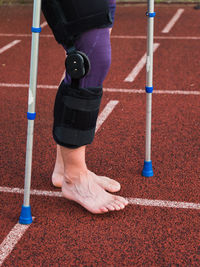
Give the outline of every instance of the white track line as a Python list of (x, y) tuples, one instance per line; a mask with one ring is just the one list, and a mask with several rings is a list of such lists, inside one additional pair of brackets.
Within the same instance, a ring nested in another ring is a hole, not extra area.
[(169, 32), (175, 24), (180, 17), (184, 11), (184, 9), (178, 9), (174, 16), (172, 18), (165, 27), (162, 31), (162, 33), (169, 33)]
[[(11, 83), (0, 83), (0, 87), (8, 87), (12, 88), (12, 87), (16, 88), (20, 87), (18, 88), (22, 87), (20, 88), (25, 88), (29, 87), (29, 84), (25, 84)], [(37, 88), (48, 89), (56, 89), (56, 90), (58, 89), (58, 85), (37, 85)]]
[(64, 71), (62, 76), (60, 82), (61, 83), (65, 77), (66, 73), (66, 71)]
[[(156, 90), (156, 88), (153, 92), (153, 94), (164, 94), (181, 95), (200, 95), (200, 91), (189, 91), (173, 90)], [(104, 88), (105, 93), (106, 92), (121, 93), (126, 93), (143, 94), (147, 92), (143, 89), (122, 89), (108, 88)]]
[[(182, 95), (200, 95), (200, 92), (198, 91), (192, 91), (174, 90), (157, 90), (155, 89), (153, 93), (156, 94), (163, 94)], [(104, 92), (121, 93), (127, 93), (142, 94), (146, 93), (144, 89), (129, 89), (111, 88), (103, 88)], [(19, 88), (28, 88), (29, 86), (28, 84), (6, 83), (0, 83), (0, 87)], [(44, 89), (57, 90), (59, 86), (55, 85), (38, 85), (37, 88)]]
[(12, 251), (15, 246), (21, 238), (26, 231), (30, 226), (31, 225), (24, 225), (17, 223), (12, 229), (0, 245), (0, 266), (2, 265), (5, 260)]
[(47, 22), (46, 21), (44, 22), (39, 26), (42, 28), (46, 27), (47, 26)]
[[(181, 202), (164, 200), (156, 200), (137, 198), (130, 198), (130, 197), (126, 199), (129, 201), (129, 204), (143, 206), (157, 207), (166, 208), (170, 208), (191, 209), (200, 210), (200, 203), (185, 202)], [(62, 197), (62, 193), (57, 191), (50, 191), (36, 190), (32, 190), (30, 191), (31, 195), (43, 196), (48, 197)], [(22, 194), (24, 193), (24, 189), (17, 188), (1, 187), (0, 188), (0, 192), (5, 193), (15, 193)]]
[[(146, 52), (134, 68), (130, 73), (125, 79), (124, 81), (127, 82), (133, 82), (137, 76), (143, 68), (144, 67), (146, 63), (147, 54)], [(153, 46), (153, 52), (155, 52), (157, 48), (158, 48), (160, 44), (156, 43)]]
[[(200, 36), (154, 36), (154, 39), (173, 40), (200, 40)], [(147, 36), (141, 36), (119, 35), (111, 35), (111, 38), (114, 39), (147, 39)], [(0, 33), (0, 37), (27, 37), (31, 38), (33, 36), (30, 34), (10, 34)], [(51, 34), (40, 34), (40, 37), (47, 38), (53, 38), (55, 37)]]
[(120, 101), (112, 100), (108, 102), (104, 109), (98, 117), (96, 127), (96, 133), (100, 127), (108, 117), (111, 113), (115, 107), (119, 102)]
[[(66, 73), (66, 71), (65, 69), (61, 78), (60, 83), (62, 82), (65, 77)], [(64, 51), (64, 56), (66, 59), (67, 54), (66, 56), (66, 51)]]
[[(159, 41), (159, 39), (168, 40), (200, 40), (200, 36), (154, 36), (154, 39), (158, 39)], [(111, 38), (114, 39), (147, 39), (147, 36), (133, 36), (125, 35), (127, 36), (121, 35), (112, 35)]]
[[(0, 33), (0, 36), (3, 37), (26, 37), (31, 38), (32, 36), (32, 34), (19, 34), (7, 33), (9, 34), (4, 33)], [(53, 34), (40, 34), (40, 37), (49, 38), (54, 38)]]
[(20, 40), (16, 40), (12, 42), (1, 48), (0, 49), (0, 54), (1, 54), (6, 51), (20, 42), (22, 41)]
[[(45, 196), (52, 197), (62, 197), (62, 193), (61, 192), (53, 191), (36, 190), (30, 190), (30, 194), (33, 195)], [(0, 188), (0, 192), (9, 193), (25, 194), (24, 193), (24, 189), (17, 188), (1, 187)]]
[(175, 201), (159, 200), (142, 199), (138, 198), (127, 198), (129, 202), (129, 204), (145, 206), (157, 207), (166, 208), (174, 208), (189, 209), (193, 209), (200, 210), (200, 203), (196, 203), (180, 202)]

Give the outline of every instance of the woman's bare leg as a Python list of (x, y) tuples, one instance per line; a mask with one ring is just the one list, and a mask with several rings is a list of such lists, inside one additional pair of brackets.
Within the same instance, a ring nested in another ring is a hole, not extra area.
[[(64, 177), (64, 166), (63, 159), (61, 153), (60, 147), (58, 144), (57, 146), (56, 161), (54, 169), (52, 176), (52, 182), (55, 187), (61, 187)], [(104, 189), (110, 192), (115, 192), (119, 191), (121, 187), (120, 185), (121, 184), (116, 181), (107, 177), (103, 176), (99, 176), (92, 172), (88, 170), (90, 172), (91, 178), (92, 179), (93, 179)]]
[(52, 176), (52, 182), (55, 187), (61, 187), (62, 185), (64, 173), (64, 165), (60, 149), (60, 146), (58, 145), (57, 144), (56, 151), (57, 149), (56, 154), (56, 160), (53, 173)]

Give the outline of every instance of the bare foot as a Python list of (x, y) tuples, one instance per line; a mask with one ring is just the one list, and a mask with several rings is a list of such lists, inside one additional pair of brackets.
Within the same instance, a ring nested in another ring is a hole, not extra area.
[[(120, 189), (121, 188), (120, 183), (119, 183), (116, 181), (105, 176), (98, 176), (94, 173), (90, 171), (88, 172), (91, 174), (91, 178), (94, 179), (95, 182), (104, 189), (110, 192), (118, 192)], [(56, 173), (54, 172), (52, 176), (52, 182), (55, 187), (62, 187), (62, 185), (64, 178), (62, 173)]]
[(52, 175), (52, 184), (56, 187), (62, 187), (62, 183), (64, 178), (63, 177), (63, 173), (56, 172), (54, 171)]
[(110, 211), (112, 211), (124, 209), (128, 202), (126, 199), (120, 196), (113, 195), (105, 191), (96, 181), (93, 177), (93, 173), (89, 171), (86, 173), (82, 173), (77, 177), (65, 177), (65, 180), (63, 180), (62, 189), (63, 196), (68, 199), (76, 202), (92, 213), (96, 214), (103, 213)]

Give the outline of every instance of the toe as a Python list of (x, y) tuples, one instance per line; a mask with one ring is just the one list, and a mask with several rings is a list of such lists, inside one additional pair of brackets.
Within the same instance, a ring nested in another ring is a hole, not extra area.
[(119, 201), (119, 202), (124, 204), (125, 206), (128, 205), (128, 200), (123, 197), (119, 196), (116, 196), (115, 200)]
[(121, 187), (120, 183), (116, 181), (105, 176), (101, 176), (103, 177), (99, 177), (103, 180), (101, 181), (104, 182), (107, 186), (107, 190), (111, 192), (115, 192), (120, 191)]
[(110, 211), (112, 211), (116, 210), (115, 206), (113, 204), (109, 204), (105, 207)]
[(106, 190), (112, 193), (117, 192), (121, 189), (121, 187), (120, 183), (116, 181), (113, 179), (109, 178), (105, 176), (99, 176), (94, 173), (90, 171), (90, 172), (99, 185)]
[(121, 208), (119, 204), (115, 201), (113, 204), (113, 206), (116, 208), (114, 209), (118, 211), (121, 210)]
[(98, 213), (105, 213), (109, 211), (107, 207), (102, 207), (101, 209), (100, 207), (100, 212)]
[(119, 206), (120, 209), (124, 209), (125, 207), (125, 205), (121, 202), (116, 200), (115, 202), (117, 206)]

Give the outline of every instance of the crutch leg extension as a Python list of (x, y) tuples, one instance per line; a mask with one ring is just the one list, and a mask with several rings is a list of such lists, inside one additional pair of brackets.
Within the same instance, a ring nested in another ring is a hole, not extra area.
[(142, 171), (142, 175), (145, 177), (149, 177), (153, 176), (153, 170), (151, 158), (151, 127), (152, 107), (152, 103), (153, 81), (153, 45), (154, 23), (154, 19), (155, 15), (154, 8), (154, 0), (148, 0), (148, 10), (146, 14), (148, 18), (147, 42), (147, 52), (146, 73), (146, 127), (145, 148), (145, 155), (144, 166)]
[(34, 120), (36, 115), (35, 110), (36, 97), (37, 77), (38, 60), (39, 42), (39, 34), (41, 31), (40, 24), (41, 0), (34, 0), (33, 9), (33, 13), (32, 36), (31, 54), (30, 71), (29, 90), (28, 105), (28, 109), (27, 116), (28, 122), (27, 133), (26, 156), (25, 176), (24, 189), (24, 199), (19, 220), (19, 223), (24, 224), (32, 224), (32, 219), (30, 203), (30, 191), (31, 179), (32, 157), (33, 138), (34, 124)]

